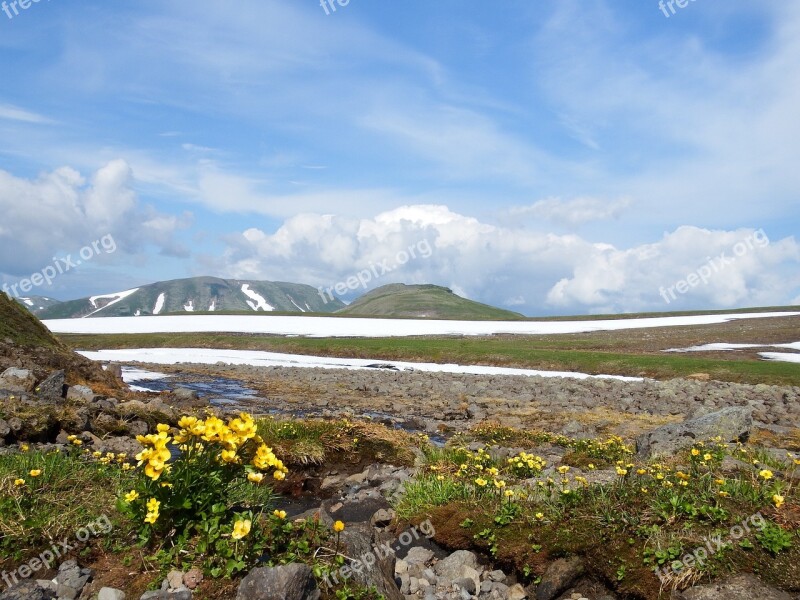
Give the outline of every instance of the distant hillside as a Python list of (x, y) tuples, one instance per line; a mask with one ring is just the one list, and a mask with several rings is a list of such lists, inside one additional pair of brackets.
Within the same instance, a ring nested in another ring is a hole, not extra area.
[(325, 302), (316, 289), (308, 285), (280, 282), (241, 280), (231, 280), (209, 277), (197, 277), (155, 283), (125, 291), (106, 294), (60, 303), (38, 312), (38, 316), (43, 319), (159, 315), (174, 313), (207, 312), (332, 312), (344, 306), (339, 300)]
[(98, 364), (75, 353), (55, 338), (49, 330), (32, 314), (0, 291), (0, 373), (9, 367), (20, 367), (33, 370), (38, 379), (43, 379), (53, 371), (64, 369), (68, 384), (92, 383), (101, 385), (106, 390), (120, 389), (120, 384)]
[(526, 319), (523, 315), (466, 299), (455, 294), (448, 288), (432, 285), (418, 285), (390, 284), (373, 290), (362, 296), (346, 307), (336, 312), (342, 315), (396, 317), (471, 320), (513, 320)]
[(39, 313), (60, 303), (60, 301), (51, 298), (40, 296), (30, 296), (28, 297), (16, 297), (15, 300), (21, 304), (31, 312), (38, 315)]

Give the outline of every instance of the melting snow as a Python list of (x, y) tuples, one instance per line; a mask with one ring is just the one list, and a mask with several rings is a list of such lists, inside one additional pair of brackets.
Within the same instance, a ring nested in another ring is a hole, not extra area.
[[(135, 288), (127, 291), (111, 294), (94, 296), (89, 298), (90, 305), (98, 310), (95, 310), (82, 318), (90, 317), (99, 312), (115, 304), (131, 295), (139, 290), (139, 288)], [(101, 308), (97, 308), (97, 300), (104, 299), (109, 299), (109, 298), (113, 300)]]
[(189, 300), (187, 304), (183, 307), (186, 312), (192, 312), (194, 311), (193, 300)]
[(249, 284), (242, 284), (241, 291), (254, 301), (249, 300), (245, 302), (255, 311), (262, 309), (267, 312), (275, 310), (274, 307), (267, 303), (263, 297), (249, 288)]
[(545, 335), (675, 326), (714, 324), (743, 319), (797, 316), (798, 312), (785, 313), (745, 313), (632, 319), (569, 321), (463, 321), (400, 319), (348, 318), (337, 317), (244, 315), (208, 315), (115, 317), (103, 319), (66, 319), (45, 321), (45, 325), (56, 333), (103, 333), (112, 334), (135, 333), (163, 333), (222, 332), (287, 335), (317, 337), (396, 337), (430, 335), (487, 335), (500, 334)]
[(413, 371), (497, 375), (510, 375), (575, 378), (579, 379), (596, 378), (615, 379), (627, 381), (643, 381), (639, 378), (605, 375), (597, 376), (573, 372), (546, 371), (473, 365), (422, 363), (361, 359), (349, 359), (309, 356), (267, 352), (186, 348), (152, 348), (119, 350), (79, 351), (84, 357), (97, 361), (136, 362), (171, 365), (181, 363), (207, 364), (212, 365), (219, 362), (234, 365), (271, 366), (359, 370), (375, 369), (368, 366), (378, 363), (392, 366), (402, 371)]
[(302, 312), (306, 312), (305, 310), (296, 303), (292, 297), (287, 294), (287, 296), (294, 306), (300, 310)]
[(166, 295), (162, 291), (159, 295), (157, 299), (153, 310), (153, 314), (156, 315), (160, 314), (163, 309), (165, 302)]

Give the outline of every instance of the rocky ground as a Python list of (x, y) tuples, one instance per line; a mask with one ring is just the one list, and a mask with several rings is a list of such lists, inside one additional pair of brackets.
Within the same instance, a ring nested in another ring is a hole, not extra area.
[(776, 433), (790, 434), (800, 426), (800, 387), (752, 385), (713, 381), (683, 379), (664, 381), (647, 380), (636, 382), (594, 378), (581, 380), (575, 379), (516, 376), (490, 376), (396, 371), (381, 369), (354, 371), (322, 369), (262, 367), (220, 365), (209, 367), (198, 365), (163, 366), (150, 364), (151, 369), (175, 374), (175, 385), (201, 377), (221, 376), (238, 380), (260, 392), (261, 398), (245, 404), (250, 411), (319, 415), (327, 417), (353, 415), (368, 416), (412, 430), (425, 431), (430, 434), (463, 430), (487, 418), (514, 427), (532, 427), (578, 435), (616, 434), (631, 438), (658, 425), (704, 414), (728, 407), (745, 407), (751, 410), (756, 425)]

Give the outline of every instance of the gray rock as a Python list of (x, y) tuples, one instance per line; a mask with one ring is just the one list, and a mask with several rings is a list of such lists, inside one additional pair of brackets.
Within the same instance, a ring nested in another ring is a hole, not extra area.
[(186, 588), (182, 590), (160, 590), (145, 592), (140, 598), (140, 600), (192, 600), (192, 592)]
[(312, 570), (305, 564), (290, 564), (277, 567), (262, 567), (254, 569), (243, 579), (238, 589), (236, 600), (318, 600), (320, 592), (314, 579)]
[(529, 596), (521, 584), (516, 584), (510, 588), (508, 592), (508, 600), (525, 600)]
[(557, 597), (569, 587), (584, 571), (584, 565), (583, 560), (579, 557), (572, 557), (568, 559), (559, 559), (551, 563), (547, 568), (540, 583), (536, 588), (535, 600), (552, 600)]
[(454, 580), (462, 576), (464, 566), (477, 570), (478, 566), (478, 560), (476, 555), (472, 552), (464, 550), (459, 550), (437, 563), (434, 568), (435, 573), (441, 577), (450, 580)]
[(4, 420), (0, 418), (0, 441), (5, 440), (9, 436), (11, 432), (11, 428), (9, 424)]
[(47, 400), (53, 402), (58, 402), (64, 399), (65, 395), (65, 373), (62, 369), (52, 373), (35, 388), (35, 391), (41, 399)]
[(126, 594), (122, 591), (114, 588), (102, 587), (98, 594), (97, 600), (125, 600)]
[(179, 589), (185, 586), (183, 584), (184, 573), (181, 571), (174, 570), (169, 572), (166, 578), (168, 585), (170, 589)]
[(466, 578), (462, 577), (457, 579), (453, 581), (453, 584), (458, 586), (461, 590), (465, 590), (470, 594), (476, 594), (476, 586), (474, 580), (470, 578)]
[(94, 397), (94, 392), (88, 386), (80, 385), (68, 387), (66, 398), (68, 401), (91, 402)]
[(79, 597), (82, 590), (93, 574), (92, 569), (80, 568), (75, 560), (67, 560), (59, 566), (59, 571), (56, 577), (57, 591), (57, 595), (59, 599), (72, 600)]
[(381, 528), (389, 526), (395, 518), (396, 514), (393, 509), (380, 509), (374, 513), (370, 520), (371, 526)]
[(32, 580), (25, 580), (18, 584), (0, 593), (0, 600), (52, 600), (56, 598), (55, 593), (51, 590), (47, 590), (38, 585), (36, 581)]
[(36, 379), (31, 371), (26, 369), (21, 369), (12, 367), (5, 370), (0, 376), (0, 389), (6, 389), (16, 391), (32, 392), (35, 386)]
[(199, 399), (199, 393), (195, 390), (184, 387), (176, 387), (172, 392), (173, 396), (177, 402), (186, 403), (193, 403)]
[(720, 435), (725, 442), (742, 441), (747, 439), (753, 424), (752, 410), (742, 407), (730, 407), (707, 415), (678, 424), (669, 424), (656, 429), (639, 437), (637, 441), (638, 454), (639, 458), (644, 459), (660, 455), (670, 455), (692, 445), (698, 441), (704, 441)]
[(341, 535), (341, 540), (346, 548), (346, 554), (356, 560), (347, 564), (350, 569), (350, 580), (367, 588), (374, 586), (378, 592), (388, 600), (404, 600), (394, 580), (396, 558), (394, 553), (375, 552), (374, 548), (382, 548), (391, 538), (387, 535), (381, 534), (367, 523), (357, 523), (348, 527)]
[(435, 557), (433, 552), (425, 548), (418, 546), (410, 548), (404, 560), (409, 564), (426, 564)]
[(106, 371), (112, 375), (119, 380), (122, 380), (122, 367), (119, 363), (111, 362), (106, 367)]
[(740, 574), (716, 583), (693, 587), (677, 595), (675, 600), (750, 600), (754, 599), (763, 600), (793, 600), (792, 596), (788, 593), (768, 586), (751, 574)]

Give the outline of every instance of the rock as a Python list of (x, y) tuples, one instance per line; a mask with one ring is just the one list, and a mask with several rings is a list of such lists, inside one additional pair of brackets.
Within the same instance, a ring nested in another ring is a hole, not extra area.
[(551, 563), (547, 568), (543, 576), (541, 581), (536, 588), (535, 596), (536, 600), (553, 600), (568, 588), (584, 571), (584, 565), (583, 560), (579, 557), (572, 557), (568, 559), (559, 559)]
[(68, 387), (66, 398), (68, 401), (91, 402), (94, 397), (94, 392), (88, 386), (80, 385)]
[(102, 587), (98, 594), (97, 600), (125, 600), (126, 594), (122, 591), (114, 588)]
[(122, 379), (122, 367), (119, 363), (111, 362), (106, 367), (106, 371), (111, 374), (117, 379), (121, 381)]
[(508, 600), (525, 600), (529, 596), (521, 584), (516, 584), (510, 588), (508, 592)]
[(6, 389), (14, 391), (32, 392), (35, 386), (36, 381), (32, 372), (26, 369), (21, 369), (12, 367), (5, 370), (0, 376), (0, 389)]
[(476, 585), (474, 580), (470, 578), (463, 577), (457, 579), (453, 581), (453, 584), (458, 586), (462, 590), (466, 591), (470, 594), (476, 594)]
[(692, 380), (696, 381), (707, 382), (711, 380), (711, 376), (706, 373), (695, 373), (684, 377), (688, 380)]
[(488, 579), (495, 582), (501, 582), (501, 583), (506, 581), (506, 574), (501, 570), (494, 570), (487, 574)]
[(4, 441), (9, 436), (11, 432), (11, 428), (9, 424), (4, 420), (0, 418), (0, 441)]
[(59, 566), (59, 571), (56, 577), (57, 593), (59, 600), (73, 600), (79, 597), (82, 590), (93, 574), (92, 569), (80, 568), (75, 560), (67, 560)]
[(643, 460), (659, 455), (671, 455), (699, 441), (704, 441), (720, 435), (724, 442), (743, 441), (747, 439), (753, 424), (752, 412), (749, 408), (741, 407), (729, 407), (713, 413), (677, 424), (668, 424), (640, 436), (637, 440), (638, 457)]
[(696, 586), (675, 595), (675, 600), (751, 600), (756, 598), (760, 600), (793, 600), (791, 595), (783, 591), (768, 586), (751, 574), (741, 574), (726, 579), (717, 583)]
[(419, 546), (415, 546), (410, 548), (404, 560), (408, 564), (426, 564), (433, 559), (434, 553), (430, 550)]
[(62, 369), (52, 373), (35, 388), (35, 391), (41, 399), (53, 402), (59, 402), (63, 400), (65, 396), (65, 373)]
[(168, 583), (169, 589), (179, 589), (183, 587), (184, 572), (180, 571), (174, 570), (169, 572), (166, 579)]
[(318, 600), (320, 593), (311, 569), (305, 564), (290, 564), (277, 567), (261, 567), (253, 569), (242, 581), (238, 589), (236, 600)]
[(381, 528), (388, 527), (393, 521), (396, 515), (395, 511), (392, 509), (380, 509), (374, 513), (370, 520), (371, 526)]
[(434, 568), (435, 573), (439, 576), (446, 579), (454, 580), (462, 576), (462, 567), (466, 566), (476, 570), (478, 569), (478, 560), (476, 555), (472, 552), (464, 550), (459, 550), (437, 563)]
[(185, 574), (183, 578), (183, 582), (186, 587), (191, 590), (195, 589), (204, 578), (202, 571), (198, 568), (194, 567)]
[[(350, 569), (349, 580), (368, 588), (374, 586), (379, 594), (383, 595), (386, 600), (404, 600), (394, 580), (396, 556), (393, 552), (389, 553), (382, 551), (376, 552), (376, 548), (383, 548), (385, 543), (393, 539), (380, 533), (366, 523), (357, 523), (348, 527), (341, 535), (341, 540), (346, 548), (346, 555), (356, 559), (354, 562), (348, 562), (346, 566)], [(341, 568), (337, 573), (342, 576), (346, 574)]]
[(144, 593), (140, 598), (140, 600), (192, 600), (192, 592), (185, 588), (181, 590), (157, 590)]
[(199, 393), (195, 390), (184, 387), (177, 387), (171, 392), (176, 402), (183, 403), (195, 403), (199, 398)]
[(0, 593), (0, 600), (52, 600), (56, 598), (55, 594), (52, 590), (48, 590), (39, 586), (37, 582), (33, 580), (25, 580), (18, 584)]

